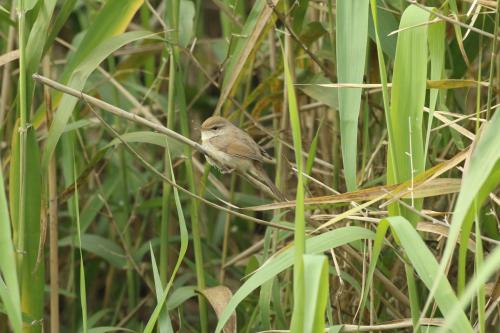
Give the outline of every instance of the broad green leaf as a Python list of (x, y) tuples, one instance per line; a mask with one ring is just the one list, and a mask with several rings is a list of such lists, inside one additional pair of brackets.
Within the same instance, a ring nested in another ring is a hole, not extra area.
[[(276, 255), (267, 261), (264, 265), (245, 281), (241, 287), (236, 292), (219, 319), (215, 332), (219, 333), (231, 314), (242, 301), (254, 290), (281, 272), (293, 265), (295, 256), (295, 247), (291, 246)], [(317, 254), (357, 240), (368, 239), (373, 239), (374, 233), (367, 229), (352, 226), (340, 228), (317, 236), (311, 237), (306, 240), (307, 254)]]
[[(337, 9), (336, 34), (337, 42), (336, 46), (337, 62), (338, 83), (351, 83), (358, 84), (363, 82), (363, 77), (365, 65), (368, 28), (368, 0), (337, 0)], [(362, 88), (351, 88), (347, 89), (343, 88), (338, 90), (340, 122), (341, 143), (345, 178), (348, 191), (354, 191), (357, 187), (356, 177), (357, 163), (357, 132)]]
[[(34, 319), (43, 317), (44, 295), (44, 264), (43, 253), (37, 266), (40, 235), (41, 184), (40, 153), (33, 126), (29, 127), (26, 134), (26, 141), (25, 154), (26, 171), (23, 186), (20, 182), (20, 152), (19, 133), (15, 131), (12, 137), (11, 159), (9, 185), (10, 207), (14, 238), (15, 242), (19, 246), (20, 237), (19, 226), (21, 185), (25, 194), (24, 211), (24, 236), (22, 240), (23, 248), (22, 264), (18, 273), (21, 284), (21, 305), (23, 313)], [(41, 323), (30, 326), (30, 332), (41, 332)]]
[(325, 255), (303, 255), (304, 265), (305, 295), (305, 308), (303, 332), (323, 333), (325, 329), (325, 324), (324, 320), (327, 301), (330, 293), (328, 279), (328, 261)]
[[(399, 27), (405, 30), (399, 31), (393, 75), (388, 129), (391, 134), (389, 140), (387, 178), (389, 184), (400, 183), (412, 179), (416, 175), (424, 171), (424, 159), (422, 133), (422, 124), (423, 110), (426, 92), (428, 46), (428, 27), (426, 23), (430, 17), (429, 13), (411, 4), (404, 12)], [(390, 215), (403, 215), (416, 224), (418, 217), (407, 209), (391, 204)], [(422, 200), (411, 200), (410, 204), (419, 209), (422, 204)]]

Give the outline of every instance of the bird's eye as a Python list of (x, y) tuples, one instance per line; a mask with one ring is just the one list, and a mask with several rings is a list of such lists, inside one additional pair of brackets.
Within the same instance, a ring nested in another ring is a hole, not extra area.
[(213, 125), (212, 130), (217, 130), (220, 128), (218, 126), (214, 126)]

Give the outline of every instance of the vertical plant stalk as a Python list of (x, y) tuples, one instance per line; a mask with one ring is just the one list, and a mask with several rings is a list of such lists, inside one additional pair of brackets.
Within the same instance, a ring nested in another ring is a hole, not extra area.
[[(482, 74), (481, 76), (482, 63), (483, 47), (482, 49), (483, 41), (483, 35), (479, 35), (479, 43), (478, 47), (479, 49), (478, 54), (478, 58), (477, 62), (478, 64), (477, 77), (477, 81), (478, 83), (476, 89), (476, 112), (475, 131), (476, 135), (479, 135), (480, 123), (481, 98), (481, 85), (480, 85)], [(483, 30), (484, 28), (485, 18), (483, 16), (482, 25)]]
[[(285, 158), (286, 148), (283, 143), (285, 140), (285, 135), (288, 125), (289, 121), (288, 108), (288, 97), (285, 90), (283, 93), (283, 100), (281, 112), (282, 114), (281, 120), (279, 124), (279, 129), (278, 134), (275, 139), (277, 148), (276, 149), (276, 157), (277, 161), (276, 168), (276, 185), (282, 193), (287, 193), (287, 185), (286, 181), (287, 173), (287, 166)], [(285, 55), (290, 53), (290, 49), (289, 45), (291, 41), (289, 36), (285, 35), (284, 39), (284, 43)]]
[[(370, 7), (374, 25), (375, 36), (377, 48), (377, 57), (379, 65), (379, 72), (382, 85), (382, 91), (384, 111), (385, 118), (387, 124), (389, 124), (389, 96), (387, 82), (387, 76), (386, 67), (379, 35), (378, 24), (377, 5), (376, 0), (370, 0)], [(389, 149), (388, 154), (390, 160), (394, 165), (394, 149), (393, 145), (389, 145)], [(387, 129), (389, 142), (394, 141), (394, 136), (392, 127), (388, 125)], [(397, 178), (397, 168), (392, 171), (392, 177)]]
[[(195, 258), (195, 262), (197, 281), (197, 287), (200, 289), (205, 289), (205, 273), (201, 237), (199, 213), (199, 205), (197, 199), (192, 197), (190, 206), (193, 241)], [(180, 78), (177, 78), (176, 82), (177, 84), (176, 88), (178, 95), (178, 100), (181, 105), (180, 110), (181, 133), (185, 136), (189, 138), (189, 127), (187, 111), (185, 104), (185, 98), (183, 88), (181, 85)], [(196, 193), (197, 189), (194, 178), (194, 174), (191, 156), (192, 156), (192, 150), (189, 146), (185, 145), (184, 149), (184, 153), (187, 157), (185, 162), (188, 185), (191, 192)], [(198, 297), (200, 316), (201, 333), (208, 333), (208, 327), (207, 304), (205, 298), (200, 294)], [(180, 59), (174, 55), (174, 59)], [(176, 48), (177, 54), (178, 55), (178, 48)], [(179, 74), (181, 73), (179, 68)]]
[(26, 58), (25, 35), (25, 13), (23, 0), (19, 0), (18, 23), (19, 59), (19, 119), (20, 117), (19, 130), (20, 147), (19, 154), (19, 196), (18, 219), (18, 239), (17, 247), (19, 272), (23, 273), (21, 269), (23, 258), (25, 251), (24, 241), (25, 235), (25, 217), (24, 208), (26, 200), (25, 195), (26, 157), (26, 146), (27, 128), (26, 124), (27, 110), (26, 73)]
[[(332, 141), (332, 159), (333, 169), (332, 186), (334, 189), (338, 189), (340, 180), (340, 167), (341, 157), (340, 150), (341, 152), (339, 136), (340, 130), (340, 124), (339, 113), (335, 110), (332, 109)], [(333, 0), (328, 0), (328, 14), (330, 30), (329, 37), (331, 46), (335, 45), (335, 30), (333, 4), (332, 5)], [(336, 59), (332, 59), (335, 63), (336, 63)]]
[(301, 129), (297, 101), (293, 85), (293, 77), (288, 63), (293, 62), (293, 58), (284, 48), (283, 53), (285, 84), (284, 90), (287, 94), (288, 100), (288, 108), (295, 152), (295, 158), (297, 166), (297, 188), (295, 214), (295, 227), (294, 238), (295, 254), (293, 274), (293, 309), (291, 325), (291, 333), (297, 333), (302, 332), (304, 328), (305, 306), (304, 260), (303, 257), (306, 252), (305, 243), (305, 227), (304, 204), (304, 192), (303, 167), (304, 165), (302, 155)]
[(72, 145), (71, 150), (73, 157), (73, 183), (75, 184), (74, 191), (74, 204), (76, 216), (77, 237), (78, 241), (79, 252), (80, 262), (80, 270), (79, 275), (80, 285), (79, 285), (81, 313), (82, 317), (82, 329), (83, 333), (88, 333), (88, 321), (86, 291), (86, 281), (82, 247), (81, 234), (80, 214), (79, 203), (79, 196), (77, 180), (76, 159), (74, 148)]
[[(182, 71), (180, 66), (179, 35), (179, 24), (180, 0), (172, 0), (167, 8), (168, 25), (173, 30), (168, 33), (167, 41), (169, 41), (170, 63), (169, 80), (173, 85), (169, 86), (169, 108), (168, 112), (173, 114), (176, 106), (179, 108), (180, 114), (181, 134), (189, 138), (189, 125), (184, 90), (181, 79), (183, 78)], [(205, 274), (203, 260), (203, 254), (201, 238), (198, 203), (196, 199), (192, 198), (190, 203), (192, 234), (195, 259), (195, 263), (197, 282), (197, 287), (201, 290), (205, 289)], [(194, 172), (191, 158), (192, 154), (190, 147), (186, 146), (184, 148), (186, 173), (189, 188), (192, 193), (197, 193), (197, 188), (194, 179)], [(203, 295), (199, 294), (198, 297), (199, 310), (200, 330), (203, 333), (208, 333), (208, 325), (207, 304)]]
[[(160, 226), (160, 262), (159, 273), (162, 286), (166, 286), (168, 281), (169, 263), (169, 245), (170, 233), (175, 231), (172, 225), (170, 213), (170, 204), (172, 200), (172, 188), (169, 183), (163, 182), (161, 225)], [(167, 128), (174, 129), (175, 115), (175, 66), (171, 48), (168, 48), (169, 56), (169, 61), (168, 74), (169, 72), (167, 111)], [(171, 173), (171, 167), (172, 163), (168, 148), (164, 150), (164, 170), (165, 176), (169, 179), (173, 179), (173, 175)], [(168, 311), (163, 308), (162, 313), (163, 316), (168, 316)], [(166, 30), (165, 32), (165, 38), (169, 38)], [(166, 15), (170, 12), (168, 9)], [(167, 21), (168, 17), (164, 17)]]
[[(481, 234), (479, 211), (477, 201), (476, 199), (474, 203), (475, 219), (475, 231), (476, 235), (475, 242), (476, 242), (475, 257), (474, 264), (475, 262), (475, 276), (479, 275), (483, 269), (484, 265), (484, 255)], [(477, 293), (477, 303), (478, 311), (477, 309), (478, 316), (477, 320), (476, 329), (479, 333), (485, 333), (486, 331), (485, 324), (486, 326), (485, 305), (485, 288), (484, 284), (481, 284)], [(479, 331), (477, 329), (479, 325)]]
[[(497, 41), (499, 21), (500, 9), (500, 4), (497, 3), (495, 15), (494, 30), (494, 35), (491, 55), (489, 79), (488, 82), (493, 83), (493, 78), (495, 66), (495, 60), (497, 45), (498, 41)], [(487, 103), (487, 112), (486, 117), (487, 121), (490, 117), (491, 111), (492, 87), (492, 84), (488, 84)], [(499, 73), (496, 74), (499, 75)]]
[(58, 224), (57, 211), (58, 204), (57, 199), (57, 185), (56, 162), (54, 154), (51, 159), (48, 172), (49, 204), (49, 225), (50, 269), (50, 327), (51, 333), (59, 333), (59, 298), (58, 257), (58, 232), (57, 228)]
[[(169, 211), (171, 199), (171, 186), (165, 182), (163, 184), (162, 209), (162, 213), (160, 231), (160, 277), (162, 284), (166, 284), (169, 266), (169, 256), (168, 245), (170, 236), (169, 232), (174, 230), (174, 228), (170, 228), (170, 216)], [(174, 105), (175, 97), (175, 67), (173, 62), (173, 58), (170, 54), (169, 61), (169, 76), (170, 78), (168, 86), (167, 124), (165, 125), (170, 129), (174, 128), (175, 103)], [(171, 163), (167, 148), (164, 153), (164, 164), (165, 176), (172, 179), (169, 166)]]
[[(224, 286), (225, 272), (225, 265), (227, 258), (228, 246), (230, 230), (231, 222), (231, 215), (226, 213), (225, 217), (224, 232), (223, 244), (222, 246), (221, 265), (219, 277), (219, 283)], [(229, 202), (234, 202), (234, 194), (236, 186), (236, 176), (233, 174), (230, 181), (230, 193)]]
[[(131, 228), (126, 227), (127, 225), (127, 219), (130, 215), (130, 211), (129, 206), (130, 202), (129, 191), (129, 181), (127, 163), (125, 149), (121, 148), (118, 153), (120, 169), (122, 180), (123, 190), (121, 194), (124, 205), (123, 208), (125, 217), (122, 223), (125, 228), (121, 231), (117, 227), (117, 231), (123, 235), (123, 239), (127, 249), (132, 249), (134, 245), (131, 238)], [(132, 312), (136, 306), (138, 301), (138, 292), (136, 287), (137, 283), (133, 265), (130, 261), (127, 261), (126, 273), (127, 281), (127, 307), (129, 312)], [(110, 72), (116, 72), (116, 65), (114, 59), (110, 58), (108, 61)], [(119, 102), (119, 94), (116, 86), (113, 86), (112, 91), (112, 95), (117, 104)], [(117, 119), (117, 125), (120, 127), (124, 126), (124, 120)]]
[[(59, 300), (58, 255), (58, 220), (57, 181), (56, 158), (56, 151), (49, 162), (47, 179), (48, 187), (48, 195), (49, 239), (50, 293), (50, 333), (59, 333), (60, 328), (59, 311)], [(53, 117), (53, 111), (51, 103), (51, 95), (48, 87), (44, 87), (44, 96), (46, 108), (47, 123), (51, 124)], [(43, 63), (43, 71), (45, 76), (50, 76), (50, 65), (49, 58), (45, 56)]]

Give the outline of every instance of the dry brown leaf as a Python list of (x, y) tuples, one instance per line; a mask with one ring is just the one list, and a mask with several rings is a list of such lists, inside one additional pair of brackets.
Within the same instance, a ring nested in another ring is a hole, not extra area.
[[(315, 205), (367, 201), (376, 199), (391, 198), (411, 198), (411, 187), (413, 187), (413, 197), (418, 198), (440, 195), (458, 192), (460, 188), (460, 179), (448, 179), (450, 178), (437, 179), (440, 175), (454, 167), (463, 161), (466, 157), (470, 149), (466, 149), (450, 159), (435, 166), (421, 174), (417, 175), (413, 181), (413, 186), (411, 180), (401, 184), (374, 187), (370, 188), (342, 194), (309, 198), (305, 198), (305, 205)], [(255, 206), (242, 208), (242, 209), (254, 211), (262, 211), (286, 208), (295, 207), (295, 201), (284, 202)]]
[[(222, 313), (229, 302), (233, 295), (230, 289), (225, 286), (215, 286), (217, 287), (208, 288), (201, 290), (197, 291), (204, 296), (208, 300), (215, 312), (218, 319)], [(236, 312), (233, 311), (229, 319), (225, 325), (223, 329), (224, 333), (237, 333), (237, 321)]]

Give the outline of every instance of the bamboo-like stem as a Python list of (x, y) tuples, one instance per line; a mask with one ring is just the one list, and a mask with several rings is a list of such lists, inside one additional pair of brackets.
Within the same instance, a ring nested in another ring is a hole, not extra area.
[[(226, 213), (224, 224), (224, 232), (222, 248), (221, 261), (219, 279), (219, 283), (224, 286), (225, 272), (225, 265), (227, 258), (228, 247), (230, 230), (231, 222), (231, 215)], [(233, 201), (236, 184), (236, 177), (232, 174), (230, 182), (230, 200)]]
[(19, 127), (19, 138), (20, 142), (19, 151), (19, 191), (18, 222), (17, 221), (18, 231), (17, 245), (18, 261), (18, 266), (21, 277), (23, 273), (21, 269), (23, 257), (25, 252), (24, 237), (25, 239), (25, 207), (26, 197), (25, 187), (26, 165), (26, 151), (27, 129), (27, 100), (26, 69), (26, 58), (25, 35), (25, 14), (23, 1), (21, 0), (19, 7), (20, 12), (18, 14), (18, 31), (19, 49), (20, 53), (19, 58), (19, 116), (20, 120)]
[[(331, 116), (332, 120), (332, 146), (331, 144), (332, 152), (332, 162), (334, 169), (332, 173), (332, 187), (337, 190), (338, 190), (340, 182), (341, 148), (340, 141), (340, 128), (339, 111), (331, 109), (330, 112), (332, 112)], [(333, 0), (328, 0), (328, 15), (330, 31), (329, 36), (330, 44), (334, 46), (336, 42), (335, 39), (336, 35), (335, 30), (335, 21), (333, 7)], [(336, 63), (336, 59), (332, 60)]]
[[(56, 156), (56, 152), (54, 152), (49, 163), (47, 179), (48, 187), (48, 207), (49, 229), (49, 252), (50, 298), (50, 333), (59, 333), (60, 329), (59, 306), (59, 283), (58, 268), (59, 264), (58, 255), (58, 212)], [(51, 102), (51, 96), (48, 87), (44, 88), (44, 97), (46, 105), (47, 115), (47, 122), (50, 124), (53, 118), (53, 112)], [(48, 74), (50, 71), (50, 64), (49, 59), (45, 56), (43, 63), (43, 72)]]
[[(170, 62), (169, 81), (169, 113), (173, 117), (175, 105), (179, 110), (179, 116), (181, 132), (184, 136), (189, 135), (189, 124), (184, 89), (182, 82), (184, 78), (180, 60), (179, 37), (179, 30), (180, 0), (171, 0), (167, 5), (167, 13), (169, 26), (172, 30), (167, 39), (169, 42)], [(191, 197), (190, 204), (190, 211), (191, 229), (193, 242), (197, 287), (201, 290), (205, 289), (205, 274), (199, 216), (198, 201)], [(196, 193), (197, 189), (194, 177), (194, 170), (192, 160), (192, 154), (189, 146), (184, 146), (184, 152), (187, 157), (185, 161), (185, 168), (188, 187), (192, 193)], [(203, 295), (199, 294), (198, 301), (200, 328), (200, 332), (204, 333), (208, 333), (208, 317), (207, 304)]]

